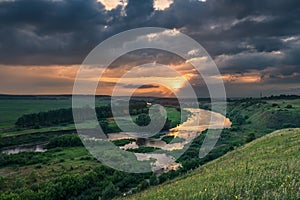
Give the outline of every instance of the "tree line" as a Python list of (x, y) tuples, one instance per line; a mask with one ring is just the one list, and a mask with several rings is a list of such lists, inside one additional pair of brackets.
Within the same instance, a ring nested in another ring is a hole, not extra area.
[[(17, 128), (36, 128), (54, 126), (61, 125), (65, 125), (74, 123), (73, 112), (72, 108), (64, 108), (62, 109), (52, 110), (44, 112), (25, 114), (18, 118), (15, 124)], [(143, 113), (148, 113), (147, 103), (143, 101), (139, 101), (137, 102), (131, 102), (129, 105), (129, 111), (120, 111), (119, 115), (124, 114), (129, 112), (131, 115), (135, 115)], [(111, 106), (107, 105), (108, 106), (104, 106), (96, 107), (95, 109), (98, 120), (101, 121), (101, 120), (113, 117)], [(87, 108), (76, 108), (79, 113), (84, 113), (88, 111), (92, 111), (92, 108), (85, 107)], [(84, 115), (77, 117), (81, 120), (86, 120)]]

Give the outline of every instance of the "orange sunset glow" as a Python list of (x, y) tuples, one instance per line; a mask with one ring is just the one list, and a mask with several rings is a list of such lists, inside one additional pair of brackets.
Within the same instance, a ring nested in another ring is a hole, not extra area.
[[(24, 66), (10, 67), (1, 67), (0, 70), (1, 74), (6, 74), (7, 76), (2, 78), (1, 83), (0, 90), (5, 91), (4, 93), (37, 94), (68, 94), (72, 93), (73, 85), (78, 71), (80, 67), (78, 64), (74, 66), (30, 66), (22, 67)], [(168, 96), (173, 95), (173, 91), (178, 91), (185, 86), (186, 82), (190, 80), (194, 76), (192, 73), (181, 76), (175, 76), (165, 77), (168, 75), (161, 77), (151, 76), (142, 78), (138, 76), (120, 79), (121, 76), (119, 69), (107, 69), (99, 81), (99, 77), (90, 78), (95, 72), (102, 69), (92, 68), (94, 69), (85, 69), (84, 72), (89, 78), (84, 81), (90, 81), (99, 82), (97, 90), (97, 94), (106, 95), (111, 95), (114, 88), (115, 84), (121, 80), (122, 84), (138, 84), (142, 86), (145, 81), (149, 81), (154, 83), (159, 82), (163, 77), (163, 85), (158, 85), (154, 87), (137, 88), (135, 95), (150, 95), (152, 94)], [(184, 69), (183, 68), (182, 74), (190, 70)], [(124, 95), (127, 89), (123, 88)], [(178, 70), (180, 66), (176, 66)], [(127, 72), (123, 69), (123, 73)], [(59, 87), (56, 85), (59, 84)]]

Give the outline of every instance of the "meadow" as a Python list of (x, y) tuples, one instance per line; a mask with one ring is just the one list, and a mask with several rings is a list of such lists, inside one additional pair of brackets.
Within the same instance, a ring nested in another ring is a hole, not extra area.
[(62, 108), (66, 108), (71, 107), (71, 98), (44, 99), (35, 98), (31, 99), (24, 99), (20, 97), (21, 98), (8, 99), (4, 98), (0, 99), (0, 108), (1, 112), (0, 121), (0, 130), (11, 128), (13, 128), (15, 124), (17, 118), (20, 117), (25, 114), (34, 113), (51, 110)]
[[(43, 112), (51, 110), (55, 110), (65, 108), (72, 108), (72, 96), (11, 96), (7, 96), (3, 95), (5, 96), (0, 96), (0, 109), (1, 113), (0, 118), (0, 132), (6, 129), (10, 129), (14, 128), (16, 120), (23, 115), (33, 113)], [(105, 105), (111, 102), (106, 98), (96, 97), (96, 106), (100, 106)]]
[(197, 200), (202, 199), (276, 199), (280, 200), (287, 199), (300, 199), (300, 148), (300, 129), (286, 129), (284, 130), (276, 131), (268, 135), (258, 139), (242, 147), (240, 147), (220, 158), (210, 162), (200, 167), (186, 175), (163, 184), (149, 189), (141, 193), (132, 196), (125, 199), (193, 199)]

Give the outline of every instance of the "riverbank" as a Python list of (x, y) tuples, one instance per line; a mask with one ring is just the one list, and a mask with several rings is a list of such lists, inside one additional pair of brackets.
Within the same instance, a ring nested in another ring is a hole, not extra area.
[[(108, 134), (108, 139), (112, 141), (128, 139), (135, 139), (135, 141), (129, 142), (131, 143), (119, 147), (124, 150), (137, 149), (143, 147), (151, 147), (157, 149), (150, 153), (134, 153), (138, 160), (156, 160), (152, 164), (152, 170), (161, 172), (161, 171), (165, 172), (179, 168), (181, 166), (176, 162), (177, 158), (169, 155), (168, 154), (174, 150), (181, 151), (193, 141), (197, 137), (204, 131), (208, 129), (218, 129), (229, 128), (232, 124), (229, 118), (227, 118), (221, 114), (211, 111), (202, 109), (186, 108), (185, 110), (190, 113), (191, 113), (187, 120), (181, 124), (167, 132), (161, 134), (158, 139), (150, 138), (142, 138), (143, 142), (137, 142), (137, 140), (141, 140), (141, 138), (138, 138), (135, 133), (124, 132), (111, 134)], [(173, 136), (174, 139), (168, 143), (163, 140), (163, 138), (169, 136)]]

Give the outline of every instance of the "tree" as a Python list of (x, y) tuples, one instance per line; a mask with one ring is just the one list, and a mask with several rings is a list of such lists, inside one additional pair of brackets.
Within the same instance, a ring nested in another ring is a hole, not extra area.
[(150, 177), (149, 181), (150, 185), (157, 185), (159, 183), (157, 178), (155, 174), (154, 174)]
[(253, 133), (249, 133), (246, 137), (246, 141), (247, 143), (253, 141), (255, 138), (256, 140), (256, 137), (254, 133), (252, 132)]
[(235, 122), (239, 125), (241, 125), (245, 123), (245, 119), (242, 115), (238, 114), (235, 118)]
[(166, 121), (162, 130), (169, 130), (170, 129), (171, 121), (171, 119), (170, 121), (167, 117), (166, 120)]
[(101, 199), (105, 200), (106, 199), (111, 199), (116, 196), (117, 196), (119, 192), (117, 188), (110, 182), (108, 186), (103, 190), (102, 194)]
[(101, 119), (99, 122), (100, 125), (102, 129), (105, 134), (109, 132), (109, 124), (107, 119)]
[(70, 147), (79, 146), (83, 146), (81, 140), (77, 134), (66, 134), (62, 135), (52, 138), (46, 146), (49, 150), (51, 148), (62, 147)]
[(150, 122), (151, 121), (150, 117), (146, 114), (143, 113), (143, 114), (138, 115), (138, 116), (135, 121), (137, 125), (142, 126), (147, 126)]

